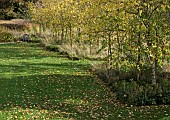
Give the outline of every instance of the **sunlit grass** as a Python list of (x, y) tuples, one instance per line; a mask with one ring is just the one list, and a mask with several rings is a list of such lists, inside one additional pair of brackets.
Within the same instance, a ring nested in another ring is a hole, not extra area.
[(53, 52), (48, 52), (44, 50), (35, 44), (18, 43), (16, 44), (1, 44), (0, 47), (0, 115), (0, 120), (11, 120), (15, 119), (19, 120), (36, 119), (43, 119), (58, 120), (62, 119), (83, 120), (102, 119), (107, 120), (130, 119), (139, 119), (139, 120), (167, 118), (170, 116), (170, 106), (158, 106), (136, 107), (127, 107), (124, 105), (122, 105), (115, 99), (115, 95), (109, 91), (109, 90), (104, 84), (88, 71), (90, 65), (92, 61), (83, 60), (77, 61), (72, 61), (65, 58), (57, 53)]

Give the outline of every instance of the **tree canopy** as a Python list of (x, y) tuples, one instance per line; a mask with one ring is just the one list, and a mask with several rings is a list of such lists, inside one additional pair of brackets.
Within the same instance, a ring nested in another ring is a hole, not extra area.
[(28, 2), (32, 2), (34, 3), (38, 1), (39, 0), (0, 0), (0, 19), (8, 19), (19, 18), (23, 18), (28, 17), (28, 10), (27, 12), (28, 8)]
[(152, 0), (148, 1), (142, 0), (102, 0), (61, 0), (50, 0), (48, 1), (42, 0), (42, 6), (30, 5), (31, 16), (33, 20), (51, 29), (55, 33), (60, 33), (61, 35), (60, 40), (66, 40), (66, 38), (70, 38), (71, 45), (74, 39), (84, 40), (88, 39), (92, 41), (98, 40), (99, 37), (103, 40), (103, 44), (102, 48), (108, 48), (108, 62), (111, 70), (114, 65), (119, 69), (127, 70), (135, 67), (138, 70), (136, 79), (140, 79), (141, 74), (141, 70), (146, 66), (150, 66), (152, 69), (151, 73), (152, 79), (152, 83), (155, 84), (156, 82), (156, 73), (157, 69), (169, 55), (169, 32), (170, 28), (169, 24), (169, 17), (170, 5), (168, 0)]

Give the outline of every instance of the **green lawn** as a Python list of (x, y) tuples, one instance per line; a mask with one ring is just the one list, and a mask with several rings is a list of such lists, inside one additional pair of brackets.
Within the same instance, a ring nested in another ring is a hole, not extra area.
[(87, 61), (83, 60), (77, 61), (73, 61), (69, 60), (58, 54), (53, 52), (48, 52), (39, 47), (35, 44), (18, 43), (16, 44), (0, 44), (0, 120), (25, 120), (30, 120), (34, 119), (43, 120), (58, 120), (62, 119), (79, 120), (122, 120), (120, 119), (129, 120), (151, 120), (151, 119), (155, 120), (159, 119), (166, 120), (170, 120), (170, 106), (166, 106), (128, 107), (120, 104), (115, 98), (114, 94), (111, 94), (107, 88), (96, 77), (88, 72), (88, 69), (92, 61)]

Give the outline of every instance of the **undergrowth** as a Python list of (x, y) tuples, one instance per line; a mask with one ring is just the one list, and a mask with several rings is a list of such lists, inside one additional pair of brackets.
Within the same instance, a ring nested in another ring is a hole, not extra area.
[(74, 44), (72, 45), (74, 46), (70, 46), (70, 44), (66, 43), (67, 44), (55, 45), (47, 45), (44, 47), (48, 50), (52, 51), (56, 51), (60, 53), (61, 54), (67, 55), (70, 59), (85, 59), (96, 60), (100, 60), (104, 59), (107, 55), (105, 51), (98, 53), (97, 54), (98, 50), (97, 46), (95, 46), (91, 49), (93, 50), (90, 50), (89, 45), (83, 44), (78, 44), (80, 43)]
[[(118, 71), (117, 69), (108, 70), (106, 64), (94, 65), (92, 69), (98, 76), (101, 79), (107, 84), (110, 86), (111, 90), (115, 92), (118, 100), (119, 100), (126, 104), (131, 105), (141, 106), (144, 105), (170, 105), (170, 71), (167, 70), (168, 66), (170, 66), (168, 63), (166, 63), (163, 68), (163, 70), (159, 71), (157, 77), (157, 81), (158, 81), (156, 85), (152, 85), (151, 83), (151, 79), (150, 75), (149, 70), (145, 68), (141, 73), (142, 74), (140, 78), (140, 80), (137, 80), (136, 72), (135, 68), (128, 71), (124, 71), (122, 70)], [(111, 77), (108, 75), (111, 73), (112, 76)], [(111, 72), (108, 74), (108, 71)]]

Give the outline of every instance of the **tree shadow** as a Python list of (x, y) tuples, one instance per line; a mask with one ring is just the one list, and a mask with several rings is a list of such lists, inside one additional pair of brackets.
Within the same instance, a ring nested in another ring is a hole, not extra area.
[[(12, 45), (3, 44), (5, 45), (1, 45), (0, 48), (0, 52), (1, 56), (0, 58), (16, 59), (28, 59), (35, 58), (40, 59), (47, 56), (47, 55), (44, 54), (37, 51), (41, 50), (39, 47), (35, 48), (36, 47), (32, 48), (30, 47), (32, 46), (25, 45), (25, 47), (22, 43), (22, 46), (18, 47), (15, 47), (14, 43), (13, 45), (11, 44)], [(4, 47), (1, 47), (2, 46)], [(30, 54), (27, 54), (28, 53)]]
[(60, 103), (67, 99), (81, 99), (85, 97), (84, 93), (83, 95), (82, 93), (87, 90), (88, 90), (87, 86), (92, 79), (91, 77), (84, 76), (64, 75), (56, 74), (52, 74), (54, 75), (41, 75), (21, 76), (10, 79), (1, 79), (0, 82), (1, 82), (0, 89), (0, 110), (1, 110), (17, 106), (24, 108), (30, 108), (41, 109), (54, 110), (58, 109)]
[[(103, 90), (99, 84), (94, 86), (93, 86), (96, 82), (95, 80), (87, 71), (89, 67), (89, 63), (85, 63), (80, 61), (72, 61), (65, 58), (61, 58), (57, 55), (52, 53), (44, 53), (38, 48), (30, 48), (30, 46), (21, 44), (21, 46), (17, 45), (0, 45), (0, 55), (1, 53), (0, 59), (5, 60), (0, 62), (1, 73), (0, 80), (0, 110), (3, 111), (9, 110), (13, 108), (19, 107), (23, 109), (29, 109), (42, 110), (55, 111), (72, 112), (77, 114), (81, 114), (82, 118), (89, 118), (90, 113), (86, 114), (86, 113), (91, 111), (91, 107), (99, 98), (104, 97), (105, 92), (101, 91)], [(78, 112), (81, 109), (84, 113)], [(103, 114), (104, 112), (99, 111)]]
[[(4, 111), (9, 111), (14, 108), (21, 108), (24, 110), (29, 109), (40, 110), (45, 110), (53, 112), (55, 111), (59, 111), (64, 117), (69, 118), (67, 117), (80, 118), (86, 119), (91, 118), (91, 116), (90, 111), (94, 108), (95, 108), (97, 99), (96, 94), (100, 96), (100, 94), (95, 92), (98, 91), (94, 88), (100, 89), (100, 87), (97, 87), (99, 88), (93, 86), (94, 80), (92, 77), (88, 76), (68, 75), (53, 74), (49, 75), (39, 75), (21, 76), (10, 79), (1, 79), (0, 82), (0, 111), (6, 110)], [(97, 113), (104, 113), (104, 109), (96, 109), (98, 110), (93, 110)], [(84, 112), (79, 112), (82, 111)]]
[[(85, 109), (88, 110), (90, 105), (92, 105), (94, 101), (91, 100), (95, 98), (95, 94), (90, 94), (95, 92), (93, 86), (94, 82), (94, 78), (90, 75), (82, 74), (76, 74), (82, 71), (87, 70), (87, 66), (81, 67), (84, 65), (77, 62), (73, 62), (65, 62), (60, 64), (40, 63), (36, 63), (22, 62), (22, 64), (16, 65), (0, 65), (1, 70), (2, 74), (9, 73), (12, 67), (14, 75), (10, 77), (0, 77), (0, 110), (9, 110), (12, 108), (19, 107), (23, 109), (28, 109), (26, 108), (40, 110), (57, 111), (57, 110), (65, 112), (73, 112), (77, 113), (77, 108)], [(22, 72), (26, 70), (31, 70), (28, 75), (22, 75)], [(58, 71), (64, 71), (61, 73), (49, 73), (50, 69), (53, 71), (57, 70)], [(87, 115), (83, 114), (84, 118), (88, 117)], [(36, 70), (30, 69), (31, 67), (36, 68)], [(38, 73), (34, 75), (35, 71), (39, 71)], [(47, 70), (47, 73), (43, 72)], [(67, 73), (68, 70), (71, 73)], [(82, 67), (82, 70), (79, 68)], [(80, 101), (84, 101), (83, 103)]]

